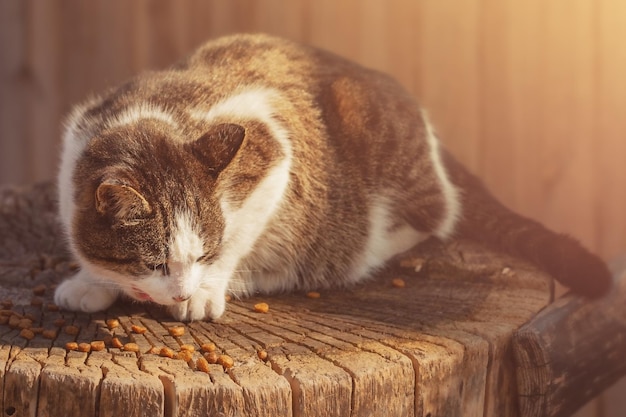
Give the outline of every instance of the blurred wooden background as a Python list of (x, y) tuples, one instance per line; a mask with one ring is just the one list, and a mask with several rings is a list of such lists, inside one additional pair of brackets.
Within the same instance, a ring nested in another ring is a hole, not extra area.
[[(396, 76), (426, 106), (444, 141), (457, 157), (483, 178), (498, 197), (519, 212), (535, 218), (560, 231), (568, 231), (607, 259), (626, 249), (626, 82), (626, 0), (181, 0), (173, 1), (139, 0), (1, 0), (0, 5), (0, 183), (22, 183), (51, 178), (56, 170), (60, 121), (72, 104), (144, 69), (166, 67), (208, 38), (239, 31), (264, 31), (315, 44)], [(625, 382), (579, 413), (579, 417), (623, 417), (626, 404), (622, 399)]]

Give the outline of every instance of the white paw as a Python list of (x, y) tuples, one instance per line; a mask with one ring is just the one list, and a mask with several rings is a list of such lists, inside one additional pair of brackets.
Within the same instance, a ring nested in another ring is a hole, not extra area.
[(183, 321), (191, 321), (209, 319), (217, 319), (225, 312), (225, 301), (224, 296), (219, 295), (212, 297), (208, 291), (200, 289), (187, 301), (168, 306), (169, 311), (172, 316), (178, 320)]
[(86, 312), (90, 313), (105, 310), (114, 303), (119, 293), (116, 289), (105, 287), (89, 278), (85, 272), (80, 271), (77, 275), (61, 283), (57, 288), (55, 292), (54, 299), (55, 303), (61, 307), (69, 310)]

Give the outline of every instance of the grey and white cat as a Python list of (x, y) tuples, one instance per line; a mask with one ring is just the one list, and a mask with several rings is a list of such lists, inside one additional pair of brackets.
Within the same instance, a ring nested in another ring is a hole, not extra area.
[(394, 79), (321, 50), (265, 35), (236, 35), (207, 43), (186, 59), (166, 71), (145, 73), (116, 88), (75, 108), (67, 123), (59, 179), (60, 216), (81, 271), (57, 288), (54, 301), (64, 308), (92, 312), (108, 308), (121, 293), (137, 300), (163, 304), (179, 320), (216, 319), (224, 313), (226, 293), (240, 294), (338, 286), (359, 282), (391, 258), (431, 236), (443, 239), (458, 236), (472, 239), (530, 260), (576, 291), (595, 297), (605, 293), (612, 282), (604, 263), (567, 236), (557, 234), (504, 208), (489, 192), (442, 148), (416, 101)]

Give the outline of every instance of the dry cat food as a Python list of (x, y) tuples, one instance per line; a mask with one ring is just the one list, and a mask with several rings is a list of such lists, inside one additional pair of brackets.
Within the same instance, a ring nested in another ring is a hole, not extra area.
[(122, 342), (116, 337), (114, 337), (111, 341), (111, 345), (116, 348), (120, 349), (124, 346)]
[(161, 350), (157, 347), (153, 346), (145, 353), (149, 354), (158, 355), (160, 351)]
[(18, 326), (22, 318), (20, 317), (22, 316), (15, 315), (11, 315), (8, 321), (9, 326), (13, 328), (19, 327)]
[(255, 312), (263, 313), (267, 313), (269, 310), (269, 306), (267, 303), (263, 302), (253, 305), (255, 306), (253, 307)]
[(191, 361), (193, 357), (193, 353), (184, 349), (176, 354), (176, 358), (179, 359), (189, 362)]
[(120, 324), (118, 320), (116, 319), (108, 319), (107, 321), (106, 319), (106, 324), (109, 329), (113, 329), (119, 327)]
[(268, 355), (267, 351), (261, 349), (257, 351), (257, 355), (261, 360), (265, 361), (268, 359)]
[(195, 347), (193, 345), (189, 344), (184, 344), (180, 346), (180, 350), (183, 351), (188, 351), (192, 353), (195, 351)]
[(197, 359), (196, 364), (197, 369), (203, 372), (208, 373), (210, 372), (210, 369), (208, 361), (203, 357), (201, 357)]
[(131, 330), (133, 333), (140, 334), (144, 334), (147, 330), (145, 327), (137, 325), (133, 325), (131, 326)]
[(403, 279), (399, 278), (394, 278), (391, 283), (393, 287), (398, 288), (404, 288), (406, 285), (405, 281)]
[(44, 330), (42, 333), (42, 335), (44, 338), (52, 340), (56, 338), (57, 336), (57, 330), (53, 330), (49, 329), (48, 330)]
[(181, 326), (176, 326), (168, 329), (170, 335), (176, 337), (184, 335), (185, 331), (185, 327)]
[(232, 368), (234, 365), (234, 361), (230, 356), (223, 354), (224, 355), (219, 355), (217, 359), (217, 363), (221, 365), (226, 369)]
[(139, 352), (139, 347), (136, 343), (130, 342), (125, 344), (124, 344), (122, 349), (125, 351), (134, 352)]
[(33, 339), (35, 336), (34, 332), (31, 330), (27, 328), (25, 328), (21, 330), (19, 335), (23, 338), (29, 340)]
[(174, 358), (175, 356), (175, 352), (171, 349), (167, 347), (162, 347), (159, 353), (159, 355), (163, 357)]
[(67, 342), (65, 346), (67, 351), (74, 351), (78, 349), (78, 343), (76, 342)]
[(201, 351), (204, 352), (212, 352), (216, 350), (216, 346), (214, 343), (210, 342), (209, 342), (201, 345)]
[(49, 303), (47, 306), (47, 310), (51, 312), (55, 312), (60, 310), (59, 306), (53, 303)]
[(24, 318), (19, 320), (17, 327), (21, 329), (28, 329), (32, 327), (33, 322), (32, 320), (27, 318)]
[(43, 299), (42, 299), (38, 297), (34, 297), (30, 300), (30, 304), (31, 306), (40, 307), (42, 306), (44, 302)]
[(65, 326), (66, 322), (66, 320), (62, 318), (58, 318), (53, 322), (54, 326), (58, 327), (62, 327)]
[(98, 340), (97, 341), (93, 341), (90, 343), (92, 352), (93, 351), (101, 351), (105, 349), (106, 348), (105, 343), (104, 341)]
[(44, 332), (44, 328), (42, 327), (38, 327), (34, 328), (32, 327), (29, 329), (35, 334), (42, 334)]
[(78, 346), (77, 350), (81, 352), (86, 352), (86, 353), (91, 351), (91, 345), (90, 343), (82, 342), (84, 343), (79, 343)]
[(32, 289), (33, 294), (36, 295), (40, 296), (44, 294), (45, 294), (47, 288), (46, 285), (42, 284), (37, 286)]
[(218, 362), (218, 356), (216, 352), (215, 351), (211, 351), (204, 354), (204, 358), (206, 359), (209, 364), (214, 364)]
[(306, 294), (307, 297), (313, 299), (317, 299), (321, 297), (321, 294), (319, 292), (313, 291), (311, 291)]
[(65, 327), (65, 333), (69, 335), (78, 335), (80, 331), (79, 327), (72, 325), (70, 325)]

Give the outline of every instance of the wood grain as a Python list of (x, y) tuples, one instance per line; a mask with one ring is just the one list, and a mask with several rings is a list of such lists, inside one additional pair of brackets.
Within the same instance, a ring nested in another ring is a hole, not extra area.
[[(249, 416), (385, 416), (394, 417), (477, 416), (518, 417), (514, 367), (510, 363), (512, 333), (551, 301), (551, 282), (545, 275), (514, 259), (491, 253), (466, 242), (427, 242), (405, 256), (422, 265), (419, 271), (393, 263), (372, 281), (354, 288), (322, 291), (317, 300), (300, 293), (230, 301), (225, 316), (214, 322), (179, 323), (157, 306), (119, 302), (105, 312), (90, 315), (56, 310), (50, 303), (53, 286), (75, 269), (60, 239), (50, 239), (59, 233), (54, 215), (53, 188), (44, 184), (31, 188), (0, 190), (0, 277), (5, 277), (0, 294), (15, 288), (27, 291), (0, 312), (0, 316), (29, 317), (32, 328), (59, 329), (53, 341), (38, 333), (31, 341), (21, 337), (14, 321), (0, 325), (0, 384), (4, 409), (18, 416), (43, 415), (84, 416), (171, 416), (182, 415)], [(234, 358), (234, 367), (227, 369), (215, 363), (208, 374), (196, 368), (202, 344), (213, 342), (218, 352)], [(148, 352), (152, 347), (168, 347), (177, 352), (186, 344), (196, 347), (191, 361), (166, 358)], [(86, 353), (64, 349), (68, 341), (87, 342), (105, 340), (106, 350)], [(139, 353), (128, 352), (113, 346), (112, 337), (139, 345)], [(30, 305), (33, 287), (44, 284), (43, 305)], [(252, 307), (262, 300), (270, 305), (269, 313), (256, 313)], [(182, 325), (186, 331), (180, 336), (170, 336), (169, 328)], [(406, 283), (405, 288), (395, 288), (390, 281), (400, 276)], [(120, 326), (110, 329), (106, 321), (116, 317)], [(265, 361), (257, 356), (259, 348), (269, 353)], [(145, 327), (145, 334), (134, 333), (133, 326)], [(79, 334), (68, 334), (68, 326), (78, 327)]]

